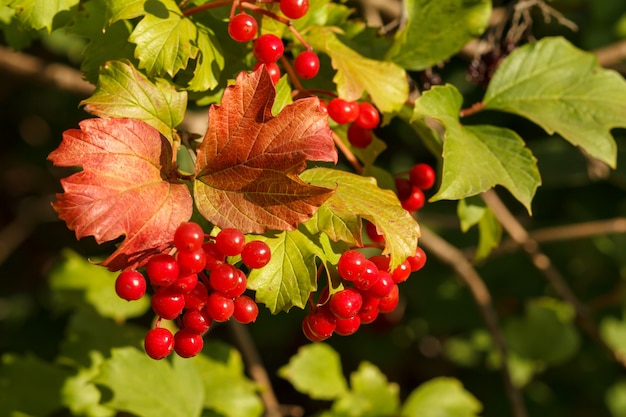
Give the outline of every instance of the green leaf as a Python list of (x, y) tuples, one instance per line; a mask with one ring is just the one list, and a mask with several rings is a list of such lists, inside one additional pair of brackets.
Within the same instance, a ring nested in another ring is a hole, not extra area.
[(0, 30), (2, 33), (4, 41), (8, 46), (15, 50), (21, 50), (27, 48), (35, 39), (39, 39), (40, 37), (39, 33), (33, 29), (27, 29), (22, 26), (21, 25), (16, 17), (17, 11), (5, 5), (0, 5)]
[(58, 308), (63, 309), (85, 306), (85, 303), (93, 307), (100, 315), (118, 320), (140, 316), (146, 312), (150, 305), (149, 297), (145, 296), (138, 300), (131, 302), (120, 299), (115, 292), (114, 283), (118, 274), (110, 272), (106, 268), (91, 263), (85, 258), (69, 249), (63, 249), (62, 254), (63, 258), (50, 273), (49, 282), (54, 294), (52, 294), (54, 302)]
[(542, 298), (529, 301), (526, 306), (526, 311), (524, 317), (509, 319), (504, 328), (504, 333), (510, 349), (522, 357), (542, 362), (549, 365), (559, 365), (572, 358), (577, 352), (580, 346), (580, 336), (573, 322), (574, 317), (573, 308), (568, 304), (554, 299)]
[(338, 353), (331, 347), (324, 343), (316, 343), (301, 347), (296, 355), (292, 356), (288, 364), (281, 367), (278, 371), (279, 376), (289, 381), (299, 392), (307, 395), (313, 399), (322, 400), (330, 400), (335, 399), (347, 393), (347, 382), (342, 372), (341, 364), (341, 360)]
[(14, 0), (8, 2), (8, 5), (16, 10), (18, 19), (21, 25), (29, 29), (39, 30), (45, 28), (49, 34), (52, 30), (54, 18), (63, 11), (68, 11), (79, 3), (79, 0)]
[(293, 102), (292, 94), (292, 90), (287, 76), (282, 76), (276, 86), (276, 96), (274, 102), (272, 106), (272, 114), (278, 114), (284, 107)]
[(623, 319), (619, 321), (616, 317), (605, 317), (600, 324), (600, 333), (605, 342), (617, 353), (621, 355), (626, 355), (626, 323)]
[(172, 130), (182, 122), (186, 107), (187, 95), (185, 91), (178, 92), (170, 82), (156, 78), (154, 84), (127, 62), (110, 61), (102, 69), (96, 90), (91, 97), (81, 102), (85, 106), (85, 110), (100, 117), (109, 117), (132, 118), (142, 120), (158, 130), (162, 134), (171, 140), (173, 135)]
[(204, 400), (204, 388), (200, 377), (192, 361), (175, 356), (172, 363), (166, 360), (158, 361), (152, 359), (138, 349), (129, 347), (113, 349), (111, 358), (102, 365), (102, 371), (96, 382), (105, 386), (113, 392), (113, 399), (105, 404), (120, 411), (125, 411), (141, 417), (200, 417)]
[(74, 375), (66, 379), (61, 391), (63, 404), (69, 409), (74, 416), (97, 417), (112, 417), (116, 415), (116, 411), (111, 408), (101, 404), (102, 394), (93, 381), (100, 372), (100, 367), (103, 362), (103, 358), (99, 352), (92, 352), (90, 356), (92, 364), (87, 368), (82, 368)]
[(211, 90), (217, 87), (219, 83), (221, 71), (224, 69), (225, 61), (221, 46), (217, 37), (212, 29), (203, 25), (198, 25), (197, 36), (197, 44), (200, 52), (198, 53), (193, 77), (187, 88), (192, 91), (202, 91)]
[(479, 233), (479, 243), (474, 257), (474, 261), (479, 261), (486, 258), (491, 252), (500, 242), (502, 234), (502, 226), (491, 210), (486, 205), (482, 199), (476, 196), (460, 200), (457, 209), (457, 213), (461, 222), (461, 228), (464, 233), (474, 225), (478, 225)]
[(488, 125), (464, 126), (459, 122), (459, 113), (462, 103), (462, 96), (453, 85), (437, 86), (423, 94), (415, 103), (414, 118), (422, 119), (429, 117), (439, 120), (446, 129), (443, 150), (442, 182), (439, 191), (430, 199), (434, 201), (444, 199), (456, 200), (478, 194), (497, 185), (505, 186), (531, 213), (531, 203), (537, 188), (540, 184), (540, 178), (535, 159), (530, 151), (526, 148), (523, 140), (514, 132), (508, 129)]
[(472, 39), (481, 35), (487, 27), (492, 8), (490, 0), (451, 0), (434, 2), (430, 0), (410, 0), (405, 2), (407, 21), (406, 26), (396, 33), (393, 44), (385, 57), (406, 69), (418, 71), (431, 67), (455, 54)]
[[(336, 191), (321, 207), (327, 206), (325, 210), (318, 214), (316, 221), (319, 229), (332, 236), (340, 225), (340, 221), (347, 222), (360, 222), (359, 216), (375, 224), (380, 232), (385, 238), (385, 247), (382, 254), (391, 254), (390, 270), (394, 268), (415, 252), (419, 235), (419, 227), (416, 221), (401, 206), (394, 191), (379, 188), (372, 177), (365, 177), (339, 170), (324, 168), (315, 168), (304, 171), (300, 178), (315, 185), (327, 187), (336, 187)], [(350, 231), (354, 230), (354, 226), (344, 226)]]
[(399, 405), (399, 387), (393, 383), (389, 383), (384, 374), (375, 366), (367, 362), (362, 362), (357, 371), (352, 373), (350, 377), (351, 388), (348, 394), (341, 397), (333, 403), (332, 411), (340, 416), (363, 417), (391, 416), (397, 413)]
[(13, 416), (22, 413), (34, 416), (46, 416), (61, 408), (61, 388), (65, 380), (69, 376), (69, 372), (57, 365), (46, 362), (36, 356), (29, 354), (22, 356), (6, 354), (0, 358), (0, 409), (4, 416)]
[(199, 48), (196, 46), (197, 28), (189, 19), (185, 17), (172, 0), (151, 0), (145, 3), (146, 14), (136, 26), (128, 40), (137, 45), (135, 55), (139, 62), (139, 69), (145, 69), (149, 77), (168, 75), (173, 76), (181, 69), (186, 68), (189, 59), (196, 57)]
[(299, 230), (295, 230), (270, 236), (258, 236), (259, 240), (265, 241), (270, 248), (272, 254), (270, 262), (264, 267), (260, 269), (253, 269), (248, 276), (248, 288), (256, 291), (256, 301), (265, 304), (273, 314), (283, 311), (288, 311), (292, 307), (304, 308), (311, 292), (317, 289), (317, 274), (316, 257), (323, 258), (323, 251), (313, 243), (310, 236), (306, 235)]
[[(372, 101), (381, 112), (390, 113), (401, 109), (408, 97), (408, 85), (405, 70), (391, 62), (374, 60), (361, 55), (341, 42), (333, 32), (320, 29), (315, 38), (311, 40), (313, 47), (330, 55), (332, 66), (338, 71), (333, 79), (337, 86), (338, 95), (345, 100), (359, 100), (366, 91), (370, 96)], [(394, 80), (394, 82), (381, 82), (381, 80)]]
[(221, 343), (213, 341), (205, 345), (204, 354), (194, 357), (191, 361), (199, 374), (204, 387), (204, 406), (219, 413), (222, 417), (254, 417), (261, 416), (263, 412), (263, 404), (257, 393), (258, 386), (246, 378), (242, 359), (238, 351), (231, 347)]
[(626, 380), (621, 379), (607, 389), (605, 396), (606, 400), (606, 404), (610, 411), (612, 417), (626, 417)]
[(111, 24), (119, 20), (130, 20), (145, 15), (146, 11), (144, 4), (148, 2), (145, 0), (104, 0), (106, 7), (106, 14), (105, 16), (108, 23)]
[(421, 385), (410, 394), (405, 403), (402, 409), (401, 416), (404, 417), (477, 417), (482, 408), (481, 403), (470, 393), (464, 389), (462, 385), (457, 379), (445, 377), (439, 377), (426, 382)]
[(626, 107), (623, 102), (626, 95), (626, 80), (617, 72), (601, 68), (593, 54), (581, 51), (564, 39), (556, 37), (543, 39), (515, 50), (497, 69), (490, 83), (483, 101), (486, 108), (514, 113), (527, 118), (540, 126), (550, 134), (557, 133), (574, 145), (581, 147), (590, 155), (605, 162), (613, 168), (616, 164), (616, 143), (610, 132), (611, 127), (626, 127)]

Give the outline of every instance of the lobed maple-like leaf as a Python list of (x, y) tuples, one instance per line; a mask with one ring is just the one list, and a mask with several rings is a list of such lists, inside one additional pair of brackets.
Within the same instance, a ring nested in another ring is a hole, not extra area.
[(219, 227), (236, 227), (247, 233), (262, 233), (268, 230), (292, 230), (312, 216), (320, 205), (333, 193), (332, 189), (310, 185), (299, 178), (298, 174), (306, 168), (307, 161), (324, 161), (337, 163), (337, 153), (328, 123), (327, 116), (320, 108), (318, 98), (302, 98), (284, 107), (276, 117), (271, 112), (276, 93), (267, 71), (261, 68), (252, 73), (242, 73), (237, 77), (236, 84), (226, 89), (220, 106), (212, 106), (209, 111), (209, 126), (203, 141), (198, 148), (194, 194), (196, 206), (203, 216)]
[(139, 119), (86, 119), (79, 124), (80, 129), (67, 130), (59, 147), (49, 155), (49, 159), (58, 167), (82, 166), (82, 171), (60, 180), (65, 193), (58, 194), (53, 206), (60, 218), (66, 222), (69, 229), (74, 230), (77, 238), (93, 235), (98, 243), (111, 241), (123, 235), (125, 239), (113, 254), (101, 263), (111, 270), (118, 270), (131, 265), (142, 265), (147, 255), (168, 245), (178, 225), (192, 216), (192, 200), (187, 186), (173, 180), (172, 149), (167, 139), (151, 126)]

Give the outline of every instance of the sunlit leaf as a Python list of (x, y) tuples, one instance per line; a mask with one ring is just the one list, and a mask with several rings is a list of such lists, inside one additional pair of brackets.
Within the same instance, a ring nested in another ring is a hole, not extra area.
[(478, 417), (478, 413), (482, 411), (482, 405), (473, 395), (464, 389), (460, 381), (453, 378), (439, 377), (426, 382), (410, 393), (402, 409), (401, 417)]
[(80, 0), (9, 0), (8, 5), (16, 10), (16, 15), (21, 24), (27, 28), (37, 30), (45, 28), (49, 33), (52, 29), (55, 16), (61, 12), (68, 11), (74, 6), (78, 4)]

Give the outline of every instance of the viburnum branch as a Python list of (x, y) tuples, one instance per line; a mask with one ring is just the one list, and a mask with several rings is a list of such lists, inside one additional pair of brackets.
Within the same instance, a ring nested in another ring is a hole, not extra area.
[(224, 0), (220, 1), (209, 2), (198, 6), (192, 7), (183, 11), (183, 16), (188, 16), (212, 9), (228, 5), (234, 2), (232, 0)]
[(233, 320), (229, 320), (228, 325), (238, 349), (241, 353), (248, 370), (249, 375), (262, 387), (260, 394), (261, 398), (265, 405), (265, 417), (282, 417), (281, 407), (273, 390), (271, 382), (260, 356), (248, 331), (243, 325)]
[(499, 324), (499, 320), (489, 291), (484, 282), (470, 262), (460, 250), (422, 224), (421, 231), (420, 246), (450, 267), (457, 273), (469, 288), (474, 298), (493, 341), (495, 347), (501, 359), (501, 369), (502, 375), (513, 413), (514, 417), (527, 417), (527, 412), (520, 392), (513, 383), (508, 363), (508, 350)]
[(354, 154), (343, 142), (334, 131), (332, 133), (334, 141), (337, 147), (342, 153), (353, 167), (358, 174), (362, 174), (364, 169)]
[(482, 102), (478, 102), (473, 104), (468, 108), (460, 110), (459, 116), (462, 117), (466, 117), (479, 112), (483, 110), (484, 108), (484, 103)]
[(534, 266), (538, 269), (560, 297), (574, 308), (579, 325), (597, 344), (610, 353), (617, 362), (626, 368), (626, 358), (618, 352), (612, 349), (603, 339), (596, 324), (589, 313), (587, 308), (577, 297), (569, 286), (561, 273), (554, 265), (548, 256), (542, 252), (537, 241), (533, 239), (522, 225), (512, 214), (493, 190), (489, 190), (482, 194), (483, 199), (510, 236), (529, 256)]
[(294, 92), (297, 96), (297, 92), (304, 91), (304, 88), (300, 81), (291, 64), (287, 58), (283, 54), (280, 58), (281, 63), (294, 87)]
[(249, 9), (269, 17), (286, 25), (292, 33), (305, 48), (310, 51), (312, 48), (301, 35), (293, 25), (291, 21), (270, 11), (269, 11), (258, 6), (247, 2), (242, 2), (240, 6)]

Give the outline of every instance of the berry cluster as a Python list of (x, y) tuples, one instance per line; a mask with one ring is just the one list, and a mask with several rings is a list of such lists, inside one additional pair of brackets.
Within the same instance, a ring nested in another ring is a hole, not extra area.
[[(226, 228), (207, 240), (201, 226), (193, 222), (185, 222), (178, 227), (173, 238), (174, 254), (163, 252), (152, 256), (147, 262), (145, 273), (154, 291), (151, 301), (152, 310), (159, 318), (155, 327), (148, 332), (145, 339), (145, 349), (148, 355), (155, 359), (163, 359), (174, 351), (181, 357), (193, 357), (203, 349), (203, 337), (213, 322), (225, 322), (232, 317), (239, 322), (246, 324), (257, 320), (258, 306), (252, 298), (244, 294), (247, 286), (247, 277), (243, 271), (227, 262), (227, 256), (240, 256), (244, 265), (249, 268), (260, 268), (266, 265), (271, 257), (270, 249), (265, 242), (253, 240), (246, 243), (243, 233), (235, 228)], [(131, 301), (138, 299), (145, 295), (147, 284), (143, 273), (133, 269), (121, 272), (115, 283), (116, 292), (120, 298)], [(173, 334), (168, 329), (159, 327), (161, 319), (176, 320), (180, 330)]]
[(377, 109), (370, 102), (364, 102), (348, 101), (337, 97), (330, 100), (325, 107), (329, 117), (338, 124), (349, 124), (347, 133), (348, 139), (352, 146), (359, 148), (366, 148), (372, 142), (373, 138), (372, 130), (379, 126), (380, 120), (380, 115)]
[(341, 255), (337, 267), (344, 288), (331, 294), (326, 286), (321, 294), (319, 302), (313, 306), (302, 322), (303, 332), (308, 339), (315, 342), (327, 339), (334, 333), (345, 336), (355, 333), (362, 324), (372, 323), (380, 313), (388, 313), (393, 311), (399, 303), (399, 289), (398, 284), (407, 280), (411, 273), (419, 270), (426, 264), (426, 256), (423, 250), (418, 247), (415, 254), (407, 259), (392, 271), (389, 271), (389, 257), (381, 255), (377, 255), (367, 258), (360, 252), (356, 250), (348, 250)]
[[(248, 42), (253, 40), (253, 53), (257, 61), (254, 67), (255, 70), (264, 65), (275, 85), (279, 80), (282, 73), (276, 62), (284, 55), (284, 46), (282, 40), (275, 35), (267, 33), (257, 37), (258, 29), (258, 24), (254, 16), (242, 11), (232, 15), (228, 25), (228, 32), (232, 39), (238, 42)], [(293, 63), (293, 68), (298, 77), (305, 79), (311, 79), (317, 75), (320, 65), (319, 58), (306, 43), (306, 50), (296, 56)], [(308, 0), (279, 0), (280, 9), (283, 15), (289, 19), (298, 19), (306, 15), (309, 5)], [(256, 9), (260, 12), (286, 24), (293, 32), (294, 30), (289, 21), (279, 16), (250, 4), (239, 2), (240, 6)]]
[(424, 206), (426, 199), (423, 191), (432, 188), (436, 180), (436, 175), (434, 170), (430, 165), (423, 163), (418, 163), (411, 168), (408, 179), (399, 177), (395, 179), (395, 183), (398, 197), (401, 203), (403, 208), (412, 213), (420, 209)]

